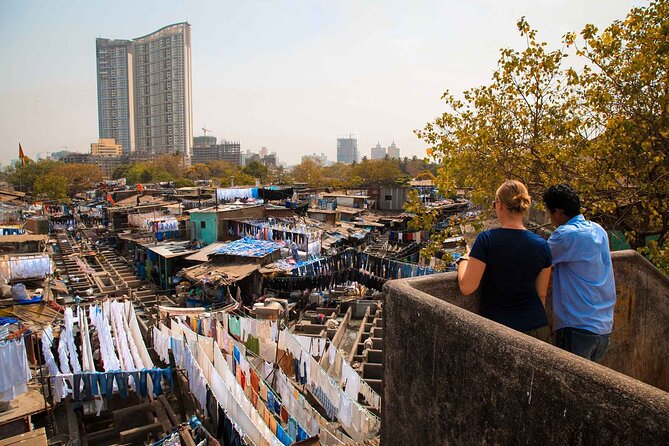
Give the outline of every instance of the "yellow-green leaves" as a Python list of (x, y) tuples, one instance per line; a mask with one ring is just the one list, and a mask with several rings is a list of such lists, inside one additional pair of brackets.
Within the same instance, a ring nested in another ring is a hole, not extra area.
[(648, 236), (658, 236), (657, 247), (646, 252), (660, 259), (668, 246), (669, 217), (669, 120), (669, 0), (653, 1), (646, 7), (632, 9), (625, 20), (614, 22), (601, 32), (594, 25), (586, 25), (580, 33), (568, 32), (563, 38), (564, 48), (550, 51), (523, 17), (516, 24), (527, 43), (523, 50), (503, 48), (491, 84), (470, 88), (458, 99), (448, 91), (442, 96), (448, 111), (416, 134), (430, 145), (429, 155), (443, 165), (438, 183), (443, 187), (470, 187), (474, 202), (483, 204), (492, 197), (497, 186), (506, 178), (514, 178), (526, 182), (536, 202), (547, 187), (558, 182), (570, 182), (581, 194), (586, 213), (612, 229), (622, 229), (633, 247), (643, 247)]

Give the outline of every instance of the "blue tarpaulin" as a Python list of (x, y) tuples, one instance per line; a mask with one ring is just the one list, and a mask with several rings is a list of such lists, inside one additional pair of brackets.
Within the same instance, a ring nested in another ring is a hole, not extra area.
[(263, 257), (281, 248), (281, 244), (275, 242), (255, 239), (248, 237), (228, 243), (220, 247), (215, 253), (219, 255), (232, 255), (248, 257)]

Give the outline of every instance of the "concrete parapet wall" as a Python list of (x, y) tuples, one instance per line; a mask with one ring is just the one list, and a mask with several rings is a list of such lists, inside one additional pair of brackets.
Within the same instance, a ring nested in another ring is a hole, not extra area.
[(384, 343), (385, 367), (382, 442), (384, 446), (415, 444), (669, 444), (669, 393), (635, 379), (640, 378), (657, 385), (666, 385), (667, 331), (669, 324), (669, 280), (635, 252), (614, 253), (614, 262), (618, 295), (613, 337), (615, 344), (606, 361), (632, 377), (583, 359), (476, 315), (480, 298), (476, 295), (464, 298), (459, 292), (455, 273), (389, 282), (386, 286)]

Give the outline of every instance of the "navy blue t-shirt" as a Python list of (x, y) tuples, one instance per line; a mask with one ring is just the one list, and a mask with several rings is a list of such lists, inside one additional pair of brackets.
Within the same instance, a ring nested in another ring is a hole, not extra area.
[(536, 279), (543, 269), (551, 266), (552, 258), (548, 244), (543, 238), (528, 230), (497, 228), (478, 234), (469, 256), (484, 262), (486, 266), (480, 285), (482, 297), (480, 315), (519, 331), (528, 331), (548, 324), (545, 309), (536, 290)]

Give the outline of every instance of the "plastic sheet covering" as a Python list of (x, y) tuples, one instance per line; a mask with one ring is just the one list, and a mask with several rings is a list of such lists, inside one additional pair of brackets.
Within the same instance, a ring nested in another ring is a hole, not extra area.
[(246, 236), (245, 238), (228, 243), (222, 246), (217, 250), (216, 254), (221, 255), (233, 255), (249, 257), (262, 257), (275, 251), (281, 248), (280, 244), (271, 241), (257, 240)]
[(43, 278), (52, 273), (52, 262), (49, 254), (37, 254), (39, 255), (7, 256), (0, 259), (0, 278), (7, 280), (13, 280), (36, 279)]

